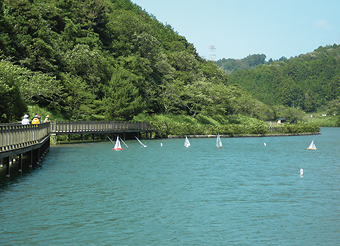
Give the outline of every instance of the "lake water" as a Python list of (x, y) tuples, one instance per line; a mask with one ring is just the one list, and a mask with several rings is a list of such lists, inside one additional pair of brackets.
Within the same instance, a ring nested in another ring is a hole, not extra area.
[[(215, 148), (215, 139), (190, 139), (191, 147), (185, 149), (183, 139), (142, 140), (148, 147), (144, 148), (135, 140), (125, 141), (130, 146), (122, 151), (113, 151), (111, 142), (64, 145), (51, 148), (41, 167), (10, 182), (0, 188), (0, 245), (7, 245), (339, 245), (340, 241), (340, 128), (322, 128), (322, 135), (291, 137), (234, 138), (222, 138), (224, 149)], [(312, 140), (315, 140), (317, 150), (306, 150)], [(304, 169), (304, 175), (300, 176), (300, 168)]]

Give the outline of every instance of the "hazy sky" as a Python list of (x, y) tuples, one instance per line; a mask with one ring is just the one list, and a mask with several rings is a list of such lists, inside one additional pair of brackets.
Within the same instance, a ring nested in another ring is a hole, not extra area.
[(188, 42), (193, 43), (199, 54), (206, 59), (211, 59), (211, 45), (215, 47), (214, 52), (215, 56), (214, 60), (233, 58), (241, 59), (251, 54), (265, 54), (268, 58), (278, 59), (283, 56), (288, 58), (311, 52), (320, 46), (340, 44), (340, 0), (213, 0), (131, 0), (148, 13), (154, 15), (159, 22), (171, 25), (176, 32), (186, 38)]

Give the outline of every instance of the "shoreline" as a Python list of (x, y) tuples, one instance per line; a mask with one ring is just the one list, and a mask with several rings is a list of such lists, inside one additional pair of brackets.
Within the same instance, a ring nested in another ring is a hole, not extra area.
[[(320, 132), (316, 133), (285, 133), (265, 134), (244, 134), (234, 135), (220, 134), (221, 139), (222, 138), (233, 138), (252, 137), (274, 137), (295, 136), (302, 136), (315, 135), (319, 135), (322, 133)], [(215, 138), (218, 136), (216, 135), (168, 135), (163, 137), (155, 138), (140, 138), (146, 140), (166, 139), (185, 138), (186, 136), (189, 138)], [(51, 146), (55, 146), (84, 143), (104, 142), (108, 140), (104, 138), (102, 139), (98, 139), (94, 141), (90, 140), (83, 140), (81, 143), (81, 140), (71, 140), (71, 142), (65, 141), (61, 141), (57, 143), (51, 143)], [(130, 139), (125, 139), (128, 140), (132, 140)]]
[[(301, 136), (316, 135), (320, 135), (321, 133), (322, 132), (318, 132), (316, 133), (285, 133), (265, 134), (246, 134), (234, 135), (220, 134), (220, 137), (223, 138), (232, 138), (251, 137), (273, 137), (292, 136)], [(190, 138), (215, 138), (218, 136), (216, 135), (168, 135), (168, 136), (164, 138), (185, 138), (185, 136), (189, 137)]]

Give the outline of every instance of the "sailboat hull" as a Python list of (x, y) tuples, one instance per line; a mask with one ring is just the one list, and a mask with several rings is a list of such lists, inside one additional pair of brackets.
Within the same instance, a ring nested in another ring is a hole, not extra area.
[(120, 143), (119, 136), (117, 136), (117, 138), (114, 148), (111, 150), (123, 150)]
[(314, 141), (315, 140), (313, 140), (310, 145), (307, 149), (308, 150), (316, 150), (317, 149), (315, 144)]

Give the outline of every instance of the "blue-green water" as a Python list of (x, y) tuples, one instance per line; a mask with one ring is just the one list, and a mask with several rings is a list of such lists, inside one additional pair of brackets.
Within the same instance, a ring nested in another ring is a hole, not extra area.
[[(126, 141), (130, 147), (118, 152), (112, 150), (112, 142), (67, 145), (52, 147), (43, 163), (42, 167), (0, 189), (0, 244), (5, 245), (340, 245), (340, 128), (322, 128), (322, 135), (290, 137), (240, 138), (223, 138), (224, 149), (215, 148), (215, 139), (190, 139), (191, 145), (190, 149), (184, 148), (184, 139), (142, 140), (148, 147), (144, 148), (135, 140)], [(314, 151), (306, 149), (314, 138), (318, 150)], [(300, 177), (299, 168), (304, 168), (304, 175)]]

